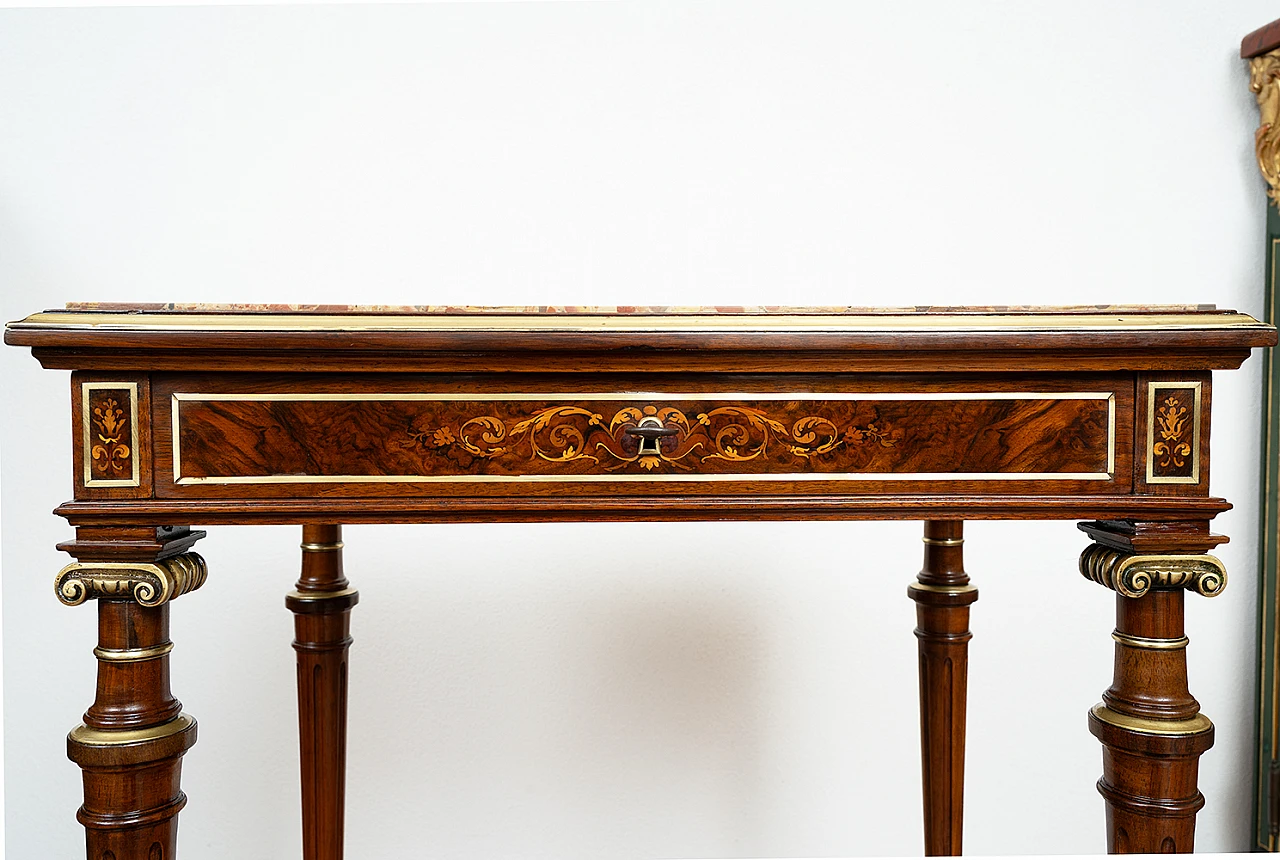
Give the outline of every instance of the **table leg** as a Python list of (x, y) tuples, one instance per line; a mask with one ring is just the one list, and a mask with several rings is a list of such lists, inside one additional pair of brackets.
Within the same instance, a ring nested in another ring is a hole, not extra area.
[(172, 860), (176, 855), (177, 817), (187, 800), (180, 788), (182, 756), (196, 741), (196, 721), (182, 711), (170, 688), (169, 600), (201, 586), (207, 572), (200, 556), (183, 551), (204, 533), (170, 528), (122, 530), (117, 534), (79, 534), (76, 541), (61, 546), (78, 558), (58, 574), (55, 591), (62, 602), (73, 606), (95, 598), (98, 602), (99, 645), (93, 650), (98, 662), (96, 699), (67, 739), (68, 756), (83, 769), (84, 803), (76, 816), (85, 828), (88, 860)]
[(1087, 548), (1079, 561), (1083, 575), (1118, 591), (1113, 684), (1089, 713), (1089, 730), (1103, 743), (1103, 775), (1097, 784), (1107, 807), (1107, 846), (1109, 853), (1188, 853), (1193, 850), (1195, 814), (1206, 803), (1197, 786), (1199, 756), (1213, 745), (1214, 728), (1188, 690), (1184, 614), (1185, 589), (1191, 589), (1209, 597), (1221, 592), (1227, 578), (1219, 560), (1206, 554), (1146, 547), (1135, 553), (1123, 549), (1102, 530), (1085, 527), (1097, 539), (1108, 541)]
[(297, 653), (298, 704), (300, 736), (303, 843), (304, 860), (340, 860), (343, 856), (348, 669), (347, 660), (350, 643), (350, 611), (359, 599), (356, 591), (350, 588), (343, 572), (341, 525), (303, 526), (302, 571), (295, 590), (286, 596), (286, 605), (295, 615), (295, 649)]
[(924, 564), (915, 583), (908, 587), (908, 595), (917, 603), (917, 626), (915, 633), (918, 639), (925, 854), (931, 856), (956, 856), (962, 853), (964, 766), (967, 693), (967, 656), (969, 639), (969, 607), (979, 596), (962, 566), (963, 521), (929, 521), (924, 524)]

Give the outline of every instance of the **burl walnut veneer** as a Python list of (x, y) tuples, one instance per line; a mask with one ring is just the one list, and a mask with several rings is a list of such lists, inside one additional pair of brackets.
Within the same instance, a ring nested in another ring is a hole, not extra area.
[(1115, 680), (1088, 714), (1090, 731), (1101, 741), (1109, 850), (1120, 852), (1191, 851), (1196, 811), (1205, 803), (1195, 784), (1199, 755), (1212, 745), (1213, 727), (1187, 689), (1183, 608), (1186, 591), (1212, 597), (1227, 583), (1208, 522), (1230, 505), (1209, 495), (1210, 371), (1238, 367), (1252, 348), (1276, 343), (1275, 330), (1248, 316), (1207, 306), (943, 309), (518, 309), (132, 306), (83, 305), (9, 324), (5, 342), (28, 347), (45, 367), (71, 370), (74, 498), (57, 509), (77, 531), (62, 547), (76, 559), (56, 576), (56, 594), (65, 604), (99, 603), (97, 698), (68, 738), (69, 756), (84, 769), (85, 801), (80, 811), (90, 860), (171, 860), (175, 854), (182, 754), (195, 742), (196, 726), (169, 690), (169, 601), (198, 588), (207, 575), (190, 524), (302, 524), (302, 575), (285, 603), (295, 613), (305, 858), (341, 858), (350, 613), (358, 598), (342, 571), (340, 523), (751, 519), (924, 519), (924, 567), (907, 592), (917, 604), (926, 852), (960, 854), (969, 612), (978, 595), (961, 562), (963, 519), (1076, 519), (1091, 540), (1079, 560), (1083, 576), (1117, 592)]

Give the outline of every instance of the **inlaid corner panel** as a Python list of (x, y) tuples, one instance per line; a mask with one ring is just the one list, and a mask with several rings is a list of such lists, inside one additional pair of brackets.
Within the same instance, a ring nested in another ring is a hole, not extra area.
[(1136, 406), (1138, 433), (1136, 441), (1138, 457), (1135, 488), (1139, 493), (1164, 495), (1208, 492), (1208, 477), (1207, 473), (1211, 385), (1207, 374), (1170, 375), (1162, 373), (1139, 375)]
[(1130, 483), (1129, 447), (1116, 439), (1133, 431), (1133, 380), (1058, 380), (1035, 389), (994, 383), (934, 391), (917, 379), (856, 384), (832, 379), (795, 391), (796, 380), (752, 380), (740, 390), (695, 390), (672, 386), (586, 391), (558, 379), (514, 390), (490, 376), (463, 391), (431, 390), (430, 379), (390, 390), (386, 380), (341, 382), (327, 378), (258, 382), (237, 390), (203, 390), (195, 380), (157, 384), (157, 472), (164, 495), (217, 495), (252, 484), (261, 495), (294, 495), (303, 484), (337, 485), (343, 494), (369, 495), (427, 491), (421, 484), (448, 484), (450, 494), (555, 492), (555, 486), (574, 485), (575, 492), (627, 492), (623, 485), (644, 484), (644, 491), (732, 492), (734, 482), (794, 484), (804, 492), (877, 492), (886, 483), (901, 493), (914, 481), (1017, 485), (1027, 492), (1112, 492)]
[(73, 445), (76, 476), (76, 492), (78, 496), (139, 497), (150, 495), (151, 484), (149, 388), (146, 376), (126, 375), (115, 377), (75, 374), (72, 381), (73, 413), (77, 418)]

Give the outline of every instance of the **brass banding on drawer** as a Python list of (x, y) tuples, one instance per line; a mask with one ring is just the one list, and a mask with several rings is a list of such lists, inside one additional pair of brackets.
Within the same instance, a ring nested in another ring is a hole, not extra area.
[(787, 481), (1076, 481), (1111, 480), (1116, 470), (1116, 402), (1114, 391), (963, 392), (723, 393), (357, 393), (172, 393), (171, 400), (173, 484), (177, 485), (285, 483)]

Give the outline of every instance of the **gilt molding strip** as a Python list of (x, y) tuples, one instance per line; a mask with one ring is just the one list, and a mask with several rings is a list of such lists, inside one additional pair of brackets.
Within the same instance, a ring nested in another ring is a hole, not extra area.
[[(518, 483), (706, 481), (1037, 481), (1110, 480), (1114, 478), (1116, 453), (1116, 404), (1114, 392), (912, 392), (876, 393), (640, 392), (432, 393), (239, 393), (229, 394), (174, 392), (171, 397), (172, 453), (173, 477), (175, 485), (349, 483)], [(248, 476), (233, 475), (195, 476), (183, 475), (181, 445), (181, 405), (185, 402), (224, 402), (429, 401), (433, 402), (502, 401), (629, 401), (637, 403), (671, 401), (877, 401), (1090, 400), (1107, 402), (1106, 472), (845, 472), (729, 473), (631, 474), (417, 475), (316, 475), (300, 474)]]

